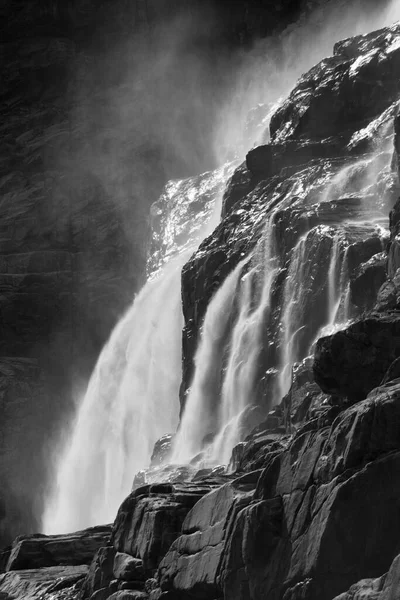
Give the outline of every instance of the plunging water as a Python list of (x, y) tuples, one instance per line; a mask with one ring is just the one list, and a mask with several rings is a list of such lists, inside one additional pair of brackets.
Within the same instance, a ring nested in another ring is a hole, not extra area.
[(180, 291), (180, 272), (186, 256), (182, 256), (165, 267), (158, 277), (146, 285), (117, 327), (103, 350), (91, 379), (68, 446), (57, 473), (57, 487), (44, 515), (43, 528), (46, 533), (59, 533), (113, 520), (121, 500), (129, 491), (134, 473), (148, 464), (155, 441), (167, 431), (171, 431), (177, 426), (178, 414), (176, 399), (181, 379), (181, 353), (179, 333), (182, 327)]
[[(246, 411), (254, 404), (267, 408), (280, 401), (290, 388), (293, 364), (310, 354), (317, 338), (346, 324), (351, 314), (356, 314), (358, 308), (351, 305), (349, 248), (367, 237), (378, 238), (383, 234), (382, 219), (387, 220), (389, 198), (392, 194), (390, 169), (391, 147), (390, 125), (384, 122), (375, 153), (359, 159), (328, 176), (315, 172), (307, 183), (299, 177), (286, 184), (285, 197), (274, 210), (288, 215), (290, 226), (296, 217), (292, 207), (299, 203), (297, 196), (303, 194), (301, 201), (303, 210), (311, 200), (308, 216), (309, 227), (283, 255), (275, 238), (273, 213), (267, 220), (260, 244), (264, 244), (265, 252), (254, 251), (245, 268), (241, 262), (218, 290), (206, 313), (198, 352), (195, 359), (196, 367), (180, 427), (175, 439), (172, 461), (187, 462), (196, 458), (198, 463), (205, 465), (228, 464), (233, 447), (246, 435)], [(221, 314), (232, 321), (231, 334), (225, 340), (225, 347), (221, 347), (221, 336), (215, 346), (214, 329), (208, 325)], [(225, 313), (222, 306), (224, 298), (231, 298), (232, 289), (237, 289), (235, 304), (230, 300)], [(260, 377), (264, 379), (264, 396), (259, 394)], [(271, 343), (275, 346), (275, 352), (264, 352)], [(208, 383), (213, 379), (212, 394), (208, 394)], [(218, 355), (217, 363), (211, 358), (216, 350)], [(263, 359), (264, 377), (259, 367)]]
[[(186, 401), (186, 406), (180, 428), (175, 438), (173, 452), (171, 458), (172, 462), (188, 462), (204, 448), (204, 439), (211, 434), (215, 435), (213, 442), (208, 447), (202, 461), (208, 464), (228, 462), (232, 448), (243, 436), (241, 416), (248, 404), (255, 387), (258, 359), (264, 341), (263, 334), (265, 322), (269, 316), (270, 303), (274, 280), (278, 271), (278, 264), (274, 234), (274, 213), (268, 218), (260, 250), (251, 257), (239, 263), (216, 293), (208, 308), (202, 329), (201, 342), (195, 360), (195, 376)], [(254, 297), (257, 273), (262, 283), (258, 297)], [(250, 266), (248, 270), (244, 268), (248, 262)]]
[[(179, 405), (178, 401), (181, 378), (181, 336), (183, 321), (181, 306), (181, 269), (201, 240), (214, 229), (219, 220), (223, 191), (227, 178), (235, 166), (231, 164), (196, 178), (168, 184), (158, 204), (169, 203), (169, 216), (159, 227), (158, 249), (154, 253), (151, 267), (158, 270), (157, 275), (148, 281), (114, 331), (99, 358), (80, 407), (67, 444), (57, 465), (56, 482), (46, 506), (43, 518), (43, 530), (47, 533), (62, 533), (113, 520), (120, 503), (130, 490), (135, 473), (149, 466), (154, 443), (164, 434), (175, 430), (178, 422)], [(186, 212), (191, 200), (198, 202), (196, 214), (189, 225)], [(167, 257), (168, 262), (160, 268)]]

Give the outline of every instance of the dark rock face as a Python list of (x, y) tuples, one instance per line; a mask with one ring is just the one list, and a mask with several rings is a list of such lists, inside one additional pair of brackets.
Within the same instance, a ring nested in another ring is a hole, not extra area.
[(210, 490), (210, 486), (169, 484), (159, 484), (137, 489), (124, 501), (119, 510), (113, 529), (112, 542), (117, 551), (141, 559), (145, 573), (149, 576), (153, 574), (163, 556), (181, 531), (182, 524), (188, 512), (199, 499)]
[(351, 299), (352, 303), (361, 309), (367, 309), (373, 305), (377, 297), (378, 292), (386, 280), (386, 275), (387, 255), (383, 251), (382, 253), (375, 255), (368, 261), (360, 266), (357, 273), (351, 283)]
[(113, 569), (114, 571), (114, 559), (116, 554), (115, 550), (112, 546), (100, 547), (93, 558), (86, 578), (82, 590), (82, 598), (90, 598), (95, 594), (104, 590), (108, 590), (109, 586), (114, 578)]
[(380, 577), (375, 579), (365, 579), (358, 582), (351, 587), (348, 592), (339, 595), (333, 600), (351, 600), (359, 598), (369, 600), (394, 600), (398, 596), (400, 583), (400, 558), (398, 555), (392, 563), (388, 572)]
[[(234, 599), (270, 597), (275, 598), (330, 599), (360, 577), (376, 577), (387, 570), (399, 547), (398, 534), (391, 530), (392, 519), (398, 519), (397, 487), (395, 473), (399, 463), (398, 442), (398, 385), (376, 390), (370, 398), (342, 412), (331, 427), (297, 434), (286, 448), (271, 453), (261, 474), (250, 474), (209, 494), (196, 504), (184, 522), (181, 536), (172, 546), (160, 565), (159, 574), (162, 589), (172, 589), (184, 598), (211, 598), (221, 596)], [(380, 546), (381, 535), (385, 540), (385, 549)], [(386, 502), (390, 496), (391, 507), (389, 511)]]
[[(187, 502), (188, 511), (166, 552), (155, 561), (149, 561), (147, 551), (139, 542), (150, 544), (161, 523), (151, 516), (151, 505), (160, 508), (160, 500), (178, 498), (179, 488), (160, 484), (135, 492), (124, 503), (114, 526), (113, 544), (119, 552), (124, 545), (125, 554), (115, 554), (114, 575), (126, 581), (141, 564), (138, 554), (142, 554), (148, 574), (154, 574), (155, 564), (160, 562), (154, 578), (147, 581), (144, 592), (139, 581), (132, 582), (136, 594), (148, 594), (150, 598), (177, 598), (181, 600), (227, 598), (234, 600), (257, 600), (267, 595), (274, 600), (286, 599), (329, 600), (341, 593), (340, 600), (349, 599), (357, 589), (386, 594), (398, 592), (398, 576), (397, 559), (391, 564), (400, 549), (397, 531), (399, 523), (399, 492), (396, 474), (400, 464), (399, 442), (400, 436), (399, 383), (394, 381), (372, 391), (367, 399), (341, 411), (328, 427), (321, 422), (309, 430), (305, 421), (294, 435), (262, 438), (256, 433), (248, 442), (264, 447), (263, 468), (248, 472), (207, 493), (204, 484), (197, 490), (197, 502)], [(242, 455), (241, 470), (251, 466), (252, 454)], [(142, 512), (139, 504), (145, 500), (150, 512)], [(109, 597), (114, 584), (110, 583), (103, 597)], [(178, 515), (182, 509), (182, 501), (174, 505)], [(140, 531), (140, 521), (146, 532)], [(305, 377), (299, 374), (299, 383)]]
[[(400, 52), (391, 31), (386, 29), (371, 35), (355, 37), (336, 44), (333, 57), (326, 59), (304, 76), (283, 106), (276, 112), (271, 121), (271, 136), (273, 141), (285, 140), (298, 138), (320, 140), (333, 136), (343, 135), (346, 139), (356, 128), (361, 128), (390, 104), (396, 100), (400, 91), (398, 81), (394, 74), (398, 66)], [(386, 91), (383, 98), (376, 83), (379, 70), (379, 79)], [(316, 77), (320, 72), (323, 77)]]
[(365, 319), (355, 323), (345, 330), (328, 337), (320, 339), (317, 344), (315, 356), (314, 369), (315, 381), (326, 393), (339, 396), (346, 397), (351, 401), (357, 401), (363, 399), (375, 387), (379, 385), (391, 364), (400, 354), (400, 338), (399, 319), (397, 314), (381, 315), (372, 315)]

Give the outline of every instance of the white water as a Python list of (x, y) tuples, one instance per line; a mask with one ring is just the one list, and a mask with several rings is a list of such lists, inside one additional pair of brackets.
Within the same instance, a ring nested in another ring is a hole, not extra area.
[[(138, 471), (148, 467), (155, 442), (166, 433), (176, 431), (179, 413), (179, 391), (181, 380), (181, 353), (183, 318), (181, 307), (181, 269), (198, 245), (219, 223), (224, 186), (234, 167), (230, 164), (209, 173), (179, 182), (170, 182), (166, 188), (170, 210), (161, 242), (169, 259), (154, 278), (148, 281), (133, 302), (130, 308), (114, 329), (108, 342), (101, 353), (78, 411), (67, 442), (55, 467), (56, 482), (46, 503), (42, 521), (42, 531), (48, 534), (66, 532), (113, 520), (121, 502), (131, 490), (133, 478)], [(203, 209), (192, 221), (190, 231), (181, 231), (186, 222), (184, 208), (194, 194), (198, 201), (204, 200)], [(157, 266), (163, 262), (163, 257), (157, 254)]]
[[(267, 220), (264, 236), (264, 251), (257, 255), (258, 260), (256, 266), (243, 278), (238, 301), (239, 305), (238, 316), (232, 333), (227, 364), (224, 374), (219, 414), (220, 429), (208, 451), (208, 460), (215, 464), (229, 464), (232, 449), (244, 436), (242, 417), (246, 408), (257, 400), (254, 396), (256, 382), (258, 361), (263, 344), (268, 344), (268, 340), (263, 336), (266, 321), (268, 321), (272, 295), (275, 279), (278, 272), (278, 262), (275, 243), (274, 213)], [(257, 277), (257, 272), (261, 272), (261, 280), (262, 288), (255, 305), (253, 276)]]
[[(229, 276), (219, 289), (205, 316), (205, 324), (219, 319), (224, 313), (221, 298), (230, 297), (232, 287), (238, 286), (236, 318), (226, 350), (227, 356), (223, 361), (219, 340), (217, 350), (213, 344), (213, 327), (203, 327), (199, 349), (196, 356), (196, 370), (179, 430), (174, 442), (173, 461), (187, 463), (197, 456), (203, 465), (228, 464), (234, 447), (247, 433), (243, 427), (247, 409), (255, 402), (257, 362), (261, 348), (268, 345), (263, 326), (270, 307), (272, 292), (279, 265), (274, 243), (274, 219), (270, 217), (264, 231), (265, 253), (253, 254), (248, 272), (239, 279), (239, 270), (232, 273), (235, 285)], [(282, 295), (280, 322), (277, 342), (280, 349), (279, 365), (276, 389), (268, 400), (270, 405), (281, 400), (290, 388), (293, 364), (303, 358), (305, 342), (310, 353), (315, 339), (344, 326), (351, 315), (349, 272), (347, 254), (349, 243), (342, 228), (376, 227), (378, 232), (382, 216), (382, 207), (387, 214), (387, 207), (377, 205), (375, 187), (383, 167), (375, 160), (378, 155), (360, 159), (338, 171), (321, 191), (319, 202), (333, 203), (348, 197), (351, 207), (352, 195), (365, 197), (354, 222), (343, 220), (343, 224), (332, 227), (319, 224), (320, 235), (332, 238), (328, 265), (316, 265), (316, 271), (310, 268), (308, 250), (313, 241), (308, 237), (315, 234), (316, 228), (309, 230), (297, 243), (291, 252)], [(324, 324), (318, 327), (313, 321), (312, 307), (308, 305), (315, 275), (319, 273), (325, 305), (320, 308), (326, 316)], [(219, 374), (214, 374), (213, 393), (203, 396), (209, 382), (208, 375), (214, 366)], [(261, 285), (261, 292), (255, 306), (254, 292)], [(390, 139), (384, 142), (381, 152), (392, 143)], [(227, 315), (231, 312), (232, 304), (228, 304)], [(216, 351), (219, 358), (217, 365), (214, 360)], [(206, 439), (209, 435), (213, 436), (212, 442)], [(388, 133), (386, 124), (383, 134)]]
[(113, 520), (120, 503), (130, 490), (134, 474), (148, 464), (156, 440), (168, 431), (173, 431), (178, 421), (178, 396), (181, 377), (181, 332), (183, 321), (181, 310), (180, 284), (181, 268), (188, 255), (184, 255), (169, 263), (156, 278), (145, 285), (122, 320), (118, 324), (101, 354), (91, 379), (68, 444), (58, 468), (56, 488), (44, 514), (43, 529), (46, 533), (61, 533)]
[[(211, 433), (215, 435), (203, 458), (204, 464), (227, 464), (233, 447), (243, 438), (242, 413), (251, 402), (256, 382), (258, 358), (265, 340), (263, 336), (263, 327), (269, 312), (274, 282), (278, 269), (275, 244), (274, 213), (267, 220), (260, 251), (256, 251), (251, 259), (251, 269), (240, 278), (246, 260), (242, 261), (226, 279), (215, 295), (208, 308), (202, 329), (200, 346), (195, 358), (195, 375), (191, 387), (180, 427), (175, 439), (171, 462), (188, 463), (204, 449), (204, 438)], [(257, 278), (261, 281), (261, 288), (255, 300), (254, 289)], [(230, 322), (233, 327), (227, 340), (227, 327)], [(236, 317), (233, 325), (231, 311), (235, 308)], [(236, 290), (237, 306), (231, 304)], [(227, 350), (227, 357), (223, 355), (223, 342)]]
[[(113, 519), (120, 502), (129, 491), (134, 473), (148, 465), (154, 442), (164, 433), (173, 429), (177, 422), (178, 397), (181, 369), (180, 359), (182, 318), (180, 311), (180, 269), (185, 259), (181, 256), (174, 264), (168, 263), (157, 279), (146, 284), (125, 317), (117, 326), (101, 355), (80, 410), (73, 433), (58, 468), (57, 485), (45, 511), (42, 528), (48, 533), (66, 531)], [(195, 375), (175, 445), (173, 460), (187, 462), (203, 449), (205, 437), (210, 433), (217, 434), (208, 451), (211, 462), (228, 462), (232, 448), (241, 436), (241, 415), (252, 401), (257, 360), (262, 344), (263, 324), (270, 308), (271, 292), (277, 268), (270, 253), (263, 263), (254, 265), (242, 278), (243, 262), (229, 275), (209, 305), (197, 354)], [(301, 290), (305, 245), (303, 239), (293, 253), (285, 288), (284, 312), (282, 318), (283, 352), (281, 375), (281, 393), (287, 388), (293, 362), (296, 358), (297, 335), (301, 335), (298, 318), (302, 305)], [(342, 254), (335, 241), (328, 276), (328, 326), (336, 323), (342, 300), (335, 295), (338, 268), (341, 274), (339, 289), (345, 291), (344, 307), (348, 307), (349, 291), (345, 270), (337, 265)], [(345, 191), (351, 174), (355, 172), (354, 165), (340, 172), (331, 189), (326, 189), (326, 199)], [(253, 278), (261, 272), (262, 289), (259, 302), (254, 308), (251, 291)], [(237, 286), (241, 286), (236, 307), (234, 300)], [(225, 357), (225, 341), (231, 337)], [(376, 175), (371, 172), (371, 185)], [(186, 241), (193, 242), (187, 234)]]
[(304, 309), (302, 292), (306, 284), (305, 275), (306, 261), (305, 257), (306, 245), (308, 233), (299, 240), (293, 251), (290, 264), (285, 283), (283, 297), (283, 314), (281, 318), (282, 340), (281, 344), (282, 352), (279, 379), (279, 398), (282, 398), (288, 392), (291, 382), (291, 370), (297, 356), (297, 337), (303, 328), (302, 322)]
[(235, 296), (240, 279), (243, 267), (246, 261), (241, 261), (225, 280), (209, 303), (201, 334), (201, 341), (195, 359), (195, 376), (186, 401), (186, 406), (180, 427), (174, 441), (174, 445), (171, 457), (171, 462), (188, 463), (204, 448), (204, 437), (214, 431), (217, 424), (213, 411), (213, 407), (218, 405), (223, 364), (223, 352), (227, 339), (229, 325), (232, 315)]

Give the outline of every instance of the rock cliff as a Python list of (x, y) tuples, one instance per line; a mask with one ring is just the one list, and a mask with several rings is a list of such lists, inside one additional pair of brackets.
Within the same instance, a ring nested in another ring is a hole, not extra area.
[[(400, 465), (399, 292), (399, 169), (400, 24), (370, 34), (340, 41), (333, 54), (304, 75), (271, 119), (271, 143), (253, 149), (231, 177), (224, 196), (223, 220), (185, 265), (182, 274), (182, 298), (185, 323), (183, 338), (184, 368), (181, 401), (185, 406), (194, 370), (194, 359), (209, 303), (233, 271), (264, 239), (266, 230), (274, 233), (274, 275), (269, 316), (263, 324), (264, 346), (257, 360), (253, 405), (257, 426), (233, 449), (230, 467), (158, 466), (168, 454), (169, 437), (161, 439), (154, 456), (154, 469), (122, 503), (109, 537), (108, 528), (65, 536), (19, 539), (1, 555), (0, 598), (151, 600), (384, 600), (400, 598)], [(288, 391), (273, 407), (285, 348), (299, 332)], [(290, 320), (285, 312), (288, 287), (291, 295), (302, 299), (301, 311), (290, 316), (297, 326), (289, 338), (282, 335), (282, 323), (288, 327)], [(340, 329), (324, 331), (332, 311), (344, 314)], [(255, 268), (252, 294), (259, 297), (263, 273)], [(86, 549), (94, 556), (88, 570)], [(217, 415), (218, 394), (211, 411)]]

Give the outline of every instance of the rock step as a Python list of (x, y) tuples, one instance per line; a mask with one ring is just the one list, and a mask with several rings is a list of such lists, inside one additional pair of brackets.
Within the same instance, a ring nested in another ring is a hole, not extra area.
[(10, 554), (5, 571), (16, 571), (30, 569), (37, 569), (59, 565), (88, 565), (99, 548), (108, 544), (111, 533), (111, 525), (105, 525), (69, 534), (48, 536), (43, 535), (19, 536), (12, 545)]

